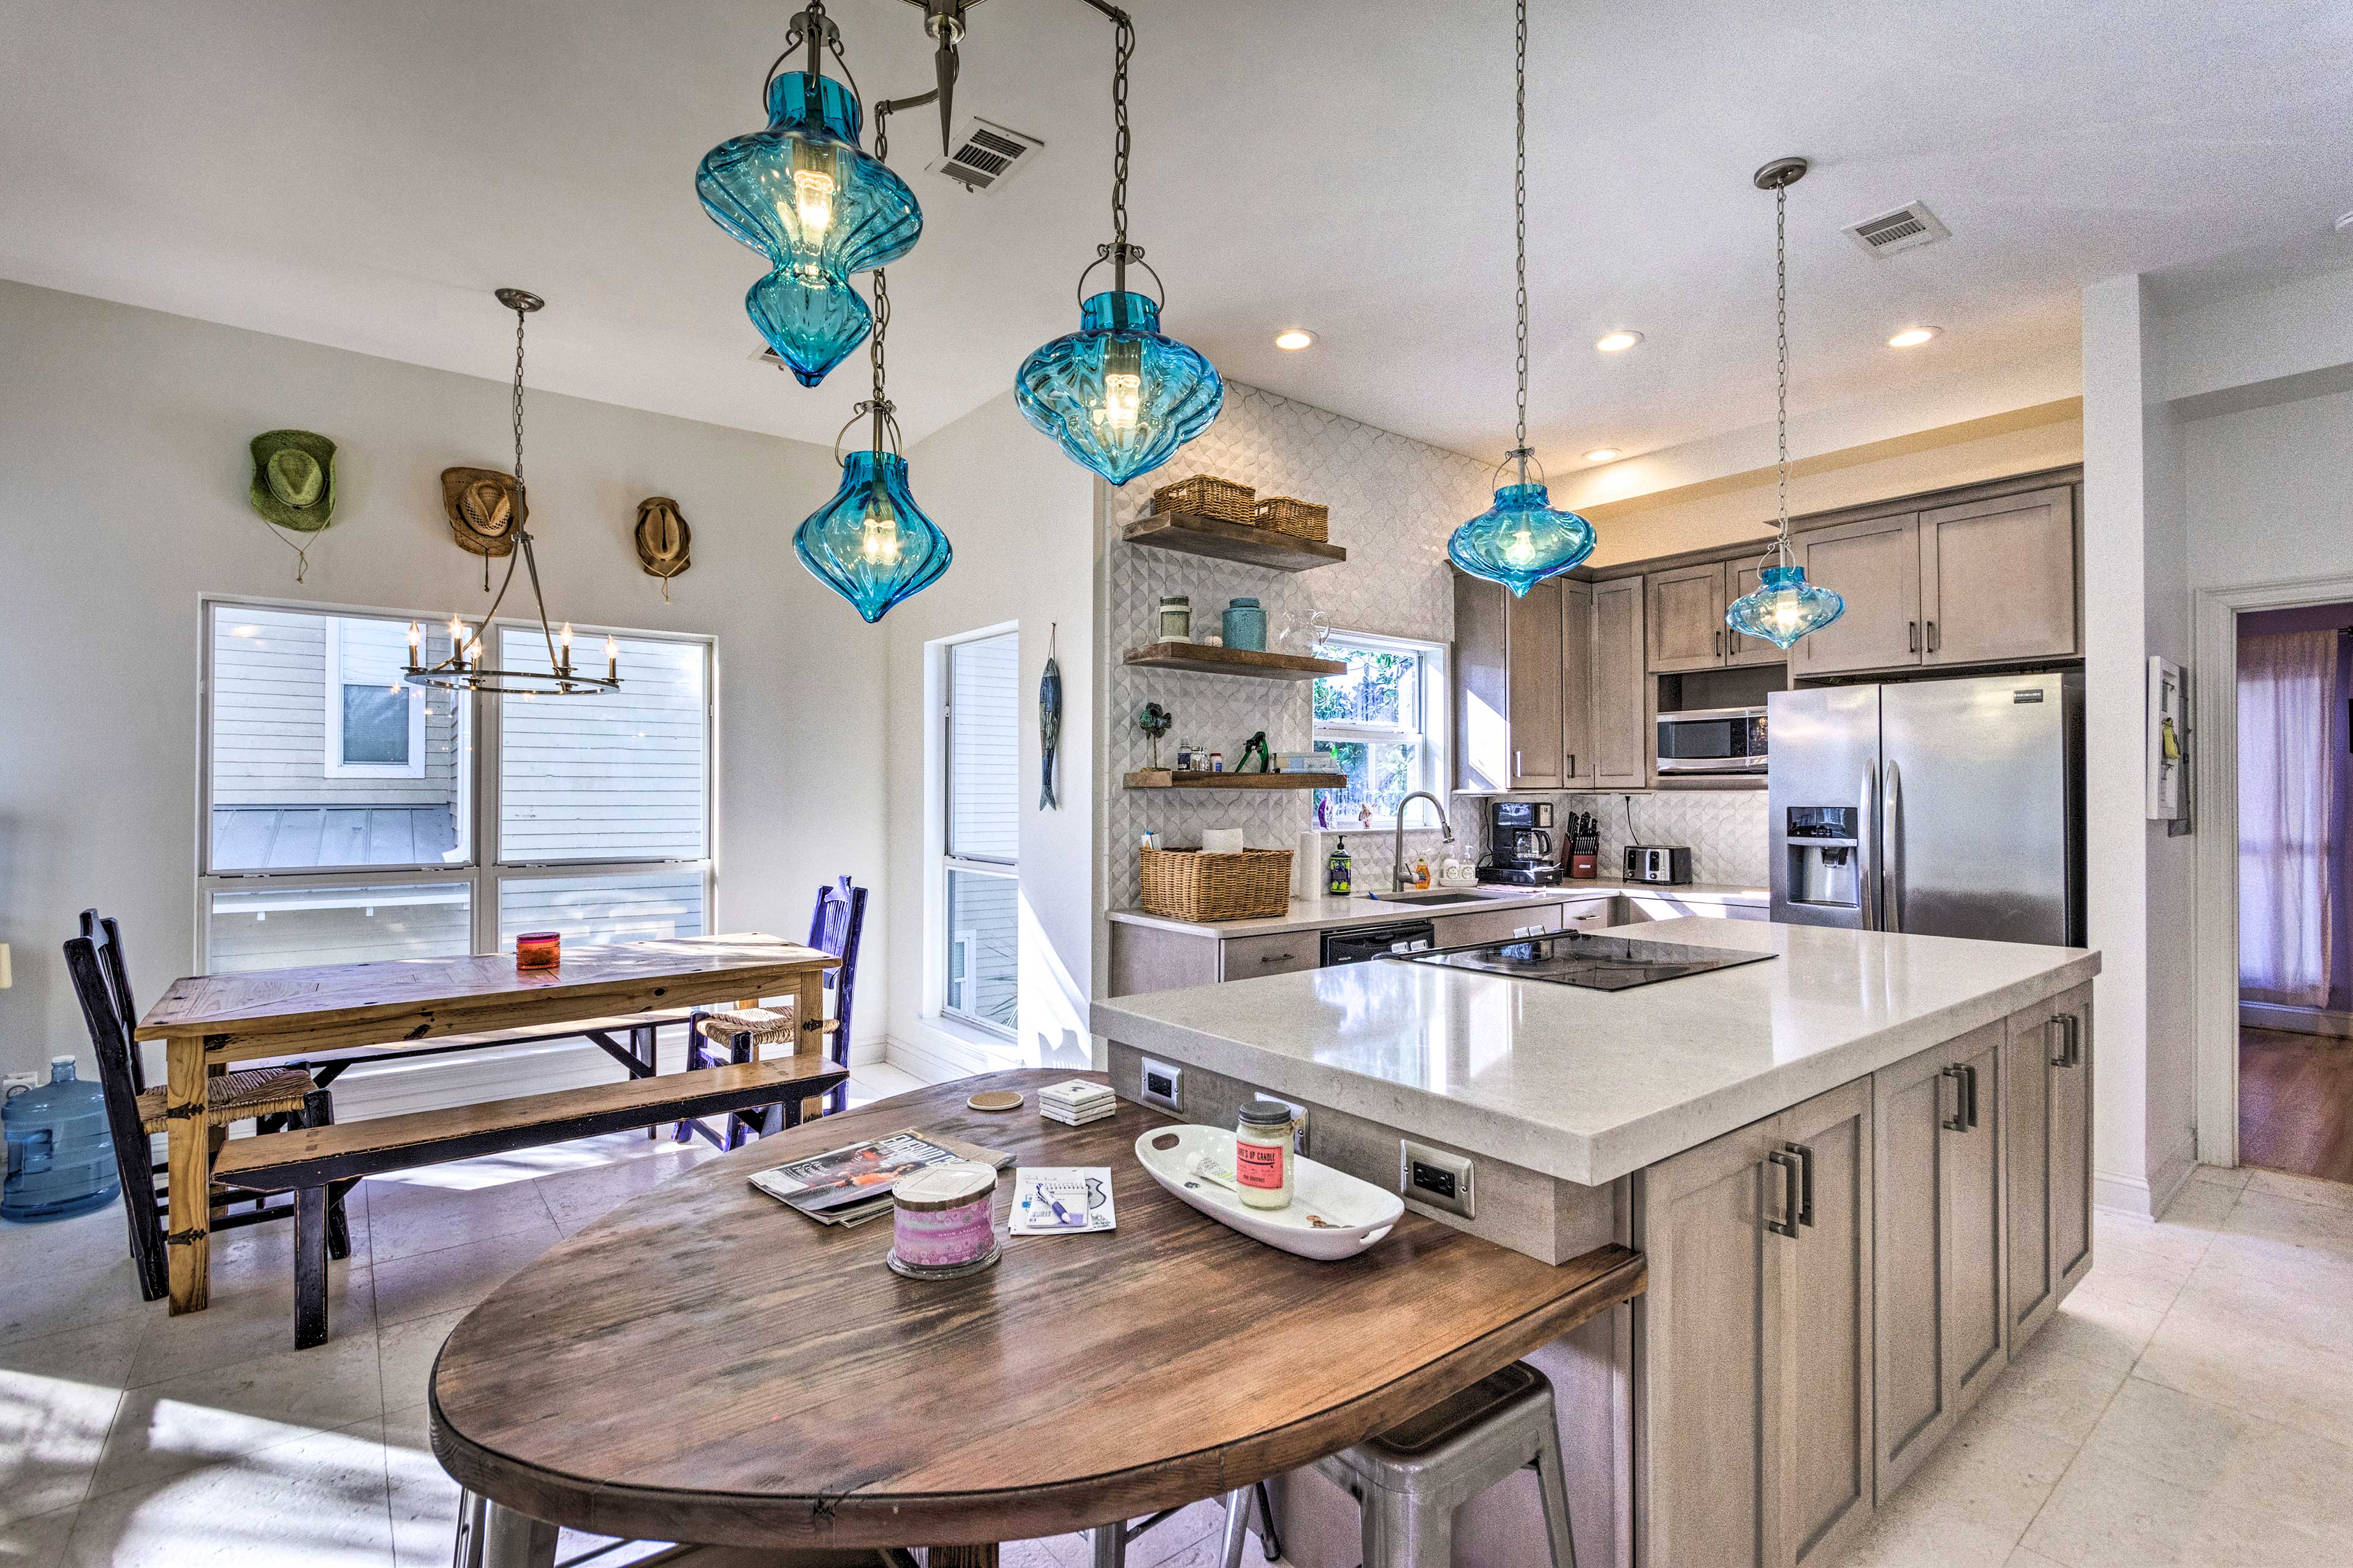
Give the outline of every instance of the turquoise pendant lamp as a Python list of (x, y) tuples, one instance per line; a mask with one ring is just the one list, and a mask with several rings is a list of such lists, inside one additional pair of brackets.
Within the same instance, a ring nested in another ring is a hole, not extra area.
[(1465, 574), (1501, 584), (1521, 597), (1536, 583), (1571, 569), (1588, 558), (1596, 545), (1596, 533), (1589, 521), (1575, 512), (1553, 508), (1542, 478), (1531, 482), (1528, 471), (1534, 455), (1526, 439), (1529, 322), (1526, 283), (1525, 200), (1526, 3), (1519, 0), (1515, 8), (1515, 144), (1514, 195), (1516, 224), (1516, 444), (1504, 460), (1516, 468), (1514, 480), (1496, 488), (1492, 507), (1456, 528), (1448, 542), (1448, 557)]
[(1787, 156), (1767, 163), (1752, 178), (1758, 188), (1773, 191), (1776, 200), (1777, 325), (1777, 411), (1778, 523), (1776, 542), (1766, 556), (1776, 563), (1762, 568), (1760, 586), (1727, 607), (1725, 624), (1736, 633), (1769, 641), (1784, 651), (1802, 637), (1836, 621), (1844, 612), (1844, 599), (1833, 590), (1808, 583), (1803, 567), (1791, 562), (1788, 498), (1788, 344), (1786, 326), (1786, 190), (1808, 172), (1808, 160)]
[[(1081, 329), (1038, 348), (1020, 365), (1015, 379), (1017, 404), (1031, 426), (1056, 441), (1067, 457), (1117, 486), (1160, 468), (1176, 449), (1206, 429), (1222, 408), (1223, 385), (1216, 368), (1196, 349), (1160, 331), (1160, 302), (1128, 289), (1127, 268), (1135, 263), (1160, 280), (1127, 237), (1125, 197), (1130, 142), (1125, 86), (1134, 41), (1132, 21), (1115, 10), (1113, 237), (1081, 277)], [(1113, 288), (1088, 298), (1083, 293), (1086, 276), (1107, 260), (1113, 267)]]
[(765, 89), (768, 127), (725, 142), (704, 155), (695, 184), (704, 208), (724, 231), (770, 259), (772, 271), (754, 284), (746, 298), (747, 313), (783, 363), (804, 385), (814, 386), (865, 338), (872, 323), (869, 308), (849, 283), (850, 274), (876, 268), (908, 254), (922, 234), (922, 212), (912, 192), (884, 163), (859, 148), (861, 108), (852, 89), (821, 74), (823, 46), (840, 58), (839, 35), (818, 0), (795, 16), (786, 50), (806, 40), (807, 68), (773, 76)]

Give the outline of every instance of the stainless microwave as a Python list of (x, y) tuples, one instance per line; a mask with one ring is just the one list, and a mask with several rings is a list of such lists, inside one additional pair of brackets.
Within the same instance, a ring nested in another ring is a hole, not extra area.
[(1657, 717), (1657, 770), (1662, 774), (1690, 774), (1763, 775), (1767, 770), (1767, 709), (1755, 707), (1662, 712)]

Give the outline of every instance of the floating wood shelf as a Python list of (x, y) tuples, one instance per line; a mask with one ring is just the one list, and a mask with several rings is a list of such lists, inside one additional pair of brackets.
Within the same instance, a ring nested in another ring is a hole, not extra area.
[(1348, 553), (1344, 548), (1289, 535), (1271, 529), (1198, 514), (1177, 512), (1141, 516), (1124, 527), (1124, 537), (1128, 542), (1292, 572), (1303, 571), (1346, 561)]
[(1342, 661), (1185, 642), (1163, 641), (1124, 651), (1124, 662), (1132, 666), (1295, 681), (1345, 674), (1348, 667)]
[(1126, 773), (1124, 782), (1127, 789), (1229, 789), (1250, 790), (1281, 789), (1303, 790), (1345, 788), (1347, 775), (1336, 773), (1233, 773), (1176, 772), (1169, 770), (1146, 770)]

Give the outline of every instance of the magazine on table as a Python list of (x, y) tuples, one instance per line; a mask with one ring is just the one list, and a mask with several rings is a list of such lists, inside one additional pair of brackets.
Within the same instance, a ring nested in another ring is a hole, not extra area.
[(891, 1209), (891, 1187), (900, 1177), (927, 1166), (968, 1160), (1003, 1170), (1013, 1156), (944, 1135), (908, 1129), (753, 1173), (750, 1184), (801, 1214), (828, 1225), (854, 1225)]

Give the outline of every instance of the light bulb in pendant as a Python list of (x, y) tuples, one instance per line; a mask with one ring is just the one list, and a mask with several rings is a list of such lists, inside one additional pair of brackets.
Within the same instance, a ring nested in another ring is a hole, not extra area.
[(900, 555), (900, 542), (896, 511), (887, 496), (876, 492), (871, 496), (861, 523), (860, 552), (865, 562), (881, 566), (896, 565)]
[(1531, 529), (1523, 527), (1513, 535), (1504, 551), (1504, 559), (1514, 566), (1525, 567), (1534, 563), (1536, 558), (1536, 548)]
[(833, 201), (839, 186), (836, 153), (832, 145), (802, 138), (792, 139), (791, 177), (794, 214), (805, 243), (822, 246), (831, 224)]
[(1105, 345), (1102, 401), (1095, 418), (1111, 430), (1124, 433), (1134, 431), (1140, 416), (1142, 384), (1142, 343), (1129, 339), (1113, 339)]

